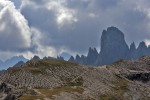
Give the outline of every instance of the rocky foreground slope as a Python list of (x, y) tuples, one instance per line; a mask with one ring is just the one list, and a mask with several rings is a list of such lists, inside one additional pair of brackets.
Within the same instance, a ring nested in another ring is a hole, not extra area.
[(110, 65), (99, 67), (95, 67), (82, 65), (74, 63), (56, 60), (32, 60), (19, 67), (10, 68), (2, 74), (0, 76), (1, 85), (0, 86), (0, 100), (18, 100), (16, 99), (23, 100), (150, 100), (150, 57), (147, 56), (135, 61), (121, 60)]

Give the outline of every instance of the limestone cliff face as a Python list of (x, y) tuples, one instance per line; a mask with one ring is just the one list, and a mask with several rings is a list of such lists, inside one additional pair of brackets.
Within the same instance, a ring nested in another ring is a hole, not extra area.
[(118, 29), (114, 27), (109, 27), (108, 29), (103, 31), (101, 39), (101, 49), (100, 54), (98, 59), (97, 64), (98, 65), (110, 64), (120, 59), (124, 58), (128, 58), (129, 50), (129, 48), (125, 41), (124, 34)]
[(76, 62), (81, 64), (94, 65), (95, 65), (95, 61), (97, 60), (98, 54), (98, 50), (97, 52), (96, 48), (92, 48), (90, 47), (88, 51), (88, 52), (87, 56), (81, 55), (82, 56), (76, 55), (75, 59), (72, 55), (68, 61), (71, 62)]
[(70, 62), (74, 62), (75, 60), (73, 56), (72, 55), (68, 61)]
[(134, 41), (130, 46), (129, 58), (132, 59), (136, 59), (136, 47)]
[(147, 50), (147, 46), (146, 46), (145, 42), (142, 41), (142, 43), (141, 41), (137, 49), (137, 58), (139, 58), (140, 57), (148, 54)]
[(130, 53), (129, 59), (130, 59), (134, 60), (139, 58), (143, 56), (150, 55), (150, 48), (146, 46), (145, 42), (143, 41), (141, 42), (140, 42), (139, 46), (136, 48), (134, 43), (131, 44), (130, 48), (130, 52), (129, 55)]
[(95, 47), (94, 49), (90, 48), (89, 48), (89, 50), (86, 60), (86, 64), (92, 65), (93, 64), (94, 64), (97, 59), (98, 55), (98, 53)]
[(145, 43), (145, 42), (142, 41), (136, 49), (136, 47), (134, 42), (130, 45), (130, 49), (128, 46), (125, 40), (124, 34), (118, 28), (114, 27), (110, 27), (108, 28), (102, 32), (101, 41), (101, 49), (99, 54), (96, 49), (97, 48), (91, 49), (93, 48), (89, 48), (89, 50), (87, 56), (83, 56), (83, 54), (81, 58), (78, 54), (75, 58), (73, 57), (71, 57), (69, 61), (73, 62), (82, 63), (80, 64), (95, 65), (103, 65), (110, 64), (118, 60), (123, 59), (129, 59), (134, 60), (146, 55), (150, 55), (150, 45), (148, 48)]

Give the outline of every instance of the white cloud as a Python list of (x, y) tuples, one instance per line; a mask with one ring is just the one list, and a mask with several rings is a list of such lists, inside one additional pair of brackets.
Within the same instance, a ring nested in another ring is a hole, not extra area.
[(147, 46), (150, 46), (150, 40), (148, 39), (146, 39), (145, 42)]
[[(143, 5), (147, 5), (147, 4), (148, 0), (144, 0), (142, 3), (142, 0), (131, 0), (133, 1), (125, 0), (71, 0), (23, 0), (21, 8), (22, 13), (29, 22), (30, 26), (34, 27), (39, 30), (38, 31), (42, 33), (41, 35), (42, 37), (40, 42), (42, 41), (41, 45), (43, 45), (47, 47), (53, 47), (59, 51), (62, 51), (63, 48), (67, 48), (65, 50), (74, 52), (85, 53), (90, 46), (95, 47), (99, 47), (100, 36), (103, 29), (104, 29), (112, 25), (117, 27), (124, 32), (128, 43), (133, 42), (133, 41), (138, 42), (144, 40), (148, 35), (149, 29), (147, 26), (150, 22), (148, 17), (146, 17), (146, 15), (143, 10), (139, 10), (139, 9), (143, 9)], [(149, 6), (146, 6), (145, 10), (149, 8)]]
[(74, 17), (74, 11), (73, 10), (63, 9), (59, 9), (58, 12), (57, 16), (57, 20), (58, 26), (59, 24), (61, 28), (64, 24), (71, 24), (69, 25), (73, 24), (73, 23), (78, 21), (78, 19)]
[(1, 49), (0, 50), (4, 50), (8, 51), (19, 50), (30, 48), (31, 44), (31, 34), (29, 26), (28, 28), (28, 23), (26, 19), (21, 14), (18, 10), (15, 9), (15, 7), (12, 2), (11, 2), (7, 0), (1, 0), (0, 3), (0, 22), (2, 25), (0, 27), (0, 45)]
[(29, 6), (31, 7), (31, 5), (33, 9), (46, 9), (50, 11), (53, 11), (56, 17), (56, 19), (55, 19), (57, 23), (58, 27), (60, 27), (60, 28), (65, 25), (68, 25), (69, 23), (69, 25), (74, 23), (77, 22), (78, 19), (77, 19), (75, 15), (77, 13), (72, 9), (70, 9), (65, 6), (67, 4), (67, 0), (44, 0), (39, 2), (43, 4), (38, 4), (39, 1), (33, 0), (23, 0), (22, 3), (21, 9), (24, 9), (24, 7)]
[[(150, 4), (149, 0), (22, 0), (22, 3), (19, 9), (16, 9), (12, 2), (7, 0), (1, 0), (0, 3), (0, 42), (1, 50), (6, 50), (16, 52), (13, 54), (22, 54), (26, 56), (26, 57), (30, 57), (34, 55), (34, 54), (42, 56), (56, 56), (56, 55), (64, 52), (68, 52), (73, 54), (78, 53), (83, 53), (87, 52), (89, 46), (99, 48), (100, 37), (102, 30), (112, 25), (117, 27), (125, 33), (125, 36), (128, 43), (135, 41), (137, 43), (143, 40), (150, 40), (150, 13), (149, 8), (150, 10)], [(18, 0), (13, 0), (16, 5)], [(150, 42), (145, 42), (148, 44)]]
[(31, 46), (35, 46), (34, 50), (26, 53), (24, 55), (29, 58), (34, 57), (32, 56), (37, 55), (41, 57), (41, 58), (45, 56), (49, 56), (56, 57), (58, 52), (57, 53), (57, 49), (56, 51), (54, 47), (42, 45), (42, 42), (41, 42), (43, 38), (42, 33), (37, 29), (33, 27), (31, 28), (32, 34), (33, 32), (32, 39), (33, 45)]

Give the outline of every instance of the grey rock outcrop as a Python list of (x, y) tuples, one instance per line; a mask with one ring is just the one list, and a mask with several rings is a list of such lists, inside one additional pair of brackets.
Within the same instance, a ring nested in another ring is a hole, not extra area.
[(35, 55), (31, 60), (37, 61), (35, 60), (40, 60), (39, 56), (37, 56)]
[(79, 55), (76, 55), (76, 62), (80, 62), (80, 60), (81, 60)]
[(0, 86), (0, 99), (3, 100), (18, 100), (16, 96), (12, 94), (12, 87), (8, 86), (6, 83), (1, 83)]
[(128, 58), (129, 50), (129, 48), (125, 41), (124, 35), (120, 30), (115, 27), (109, 27), (108, 29), (103, 31), (102, 33), (101, 42), (101, 49), (99, 57), (97, 60), (98, 60), (97, 63), (97, 65), (101, 65), (110, 64), (120, 59), (124, 58)]
[(71, 62), (75, 62), (75, 60), (73, 56), (72, 55), (68, 61)]
[(137, 58), (138, 58), (142, 56), (147, 55), (147, 47), (145, 43), (145, 42), (142, 41), (142, 43), (141, 41), (137, 49)]
[(25, 64), (23, 61), (20, 61), (13, 66), (14, 67), (19, 67)]
[(134, 60), (139, 58), (143, 56), (150, 55), (150, 48), (146, 46), (145, 42), (144, 41), (140, 42), (139, 46), (137, 47), (139, 48), (136, 48), (134, 43), (131, 44), (130, 49), (130, 54), (129, 52), (130, 56), (129, 59), (130, 59)]
[(57, 56), (57, 60), (64, 60), (64, 58), (60, 56)]
[(136, 59), (136, 55), (137, 51), (136, 53), (136, 47), (134, 41), (130, 46), (129, 56), (131, 56), (128, 58), (132, 59)]
[(95, 49), (97, 48), (91, 49), (93, 48), (89, 48), (89, 51), (87, 56), (86, 61), (85, 63), (89, 65), (94, 65), (96, 60), (97, 60), (98, 54), (97, 50)]
[(102, 33), (101, 40), (101, 49), (99, 54), (96, 49), (97, 48), (91, 49), (93, 48), (89, 48), (89, 50), (87, 56), (79, 57), (81, 56), (71, 57), (69, 61), (73, 62), (82, 63), (80, 64), (95, 65), (103, 65), (110, 64), (118, 60), (123, 59), (129, 59), (134, 60), (146, 55), (150, 55), (150, 45), (148, 48), (143, 40), (136, 49), (136, 47), (135, 42), (131, 43), (130, 48), (128, 46), (125, 40), (124, 34), (118, 28), (114, 27), (108, 27), (106, 31), (105, 29)]
[(87, 56), (81, 55), (82, 56), (76, 55), (75, 59), (72, 55), (68, 61), (72, 62), (76, 62), (81, 64), (94, 65), (95, 65), (95, 61), (96, 61), (98, 56), (98, 52), (97, 52), (96, 48), (91, 48), (90, 46)]
[(133, 42), (130, 46), (130, 52), (134, 52), (136, 49), (135, 43)]
[(85, 57), (87, 56), (81, 55), (81, 59), (80, 57), (81, 61), (80, 59), (81, 64), (85, 64), (87, 58)]
[(56, 58), (52, 57), (45, 57), (42, 59), (52, 60), (56, 60)]

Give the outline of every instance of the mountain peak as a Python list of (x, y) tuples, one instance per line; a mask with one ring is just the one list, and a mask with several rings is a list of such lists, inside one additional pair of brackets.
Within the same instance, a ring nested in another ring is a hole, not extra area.
[(86, 60), (86, 64), (90, 64), (90, 65), (95, 63), (96, 60), (98, 56), (98, 53), (95, 47), (93, 50), (90, 46)]
[(133, 43), (135, 42), (131, 43), (130, 47), (130, 51), (135, 51), (136, 49), (135, 43)]
[(120, 30), (116, 27), (112, 26), (110, 27), (109, 28), (108, 26), (107, 31), (116, 30)]
[(24, 64), (26, 64), (22, 61), (20, 61), (13, 66), (14, 67), (19, 67), (23, 65)]
[(108, 33), (106, 34), (118, 35), (122, 36), (124, 39), (124, 35), (123, 32), (118, 29), (117, 27), (111, 26), (112, 27), (108, 27), (106, 32)]
[(30, 60), (40, 60), (39, 56), (36, 56), (36, 55)]
[(127, 58), (127, 53), (128, 55), (129, 48), (125, 40), (123, 32), (121, 32), (118, 28), (114, 27), (110, 27), (108, 28), (106, 29), (108, 30), (104, 30), (101, 37), (101, 48), (100, 55), (101, 57), (97, 60), (99, 60), (98, 63), (99, 61), (98, 65), (109, 64), (120, 59), (121, 58)]
[(126, 44), (123, 32), (121, 32), (118, 28), (114, 27), (109, 27), (109, 29), (108, 27), (106, 31), (105, 29), (102, 33), (101, 40), (101, 49), (105, 48), (105, 46), (109, 45), (107, 46), (117, 45), (115, 46), (122, 44), (126, 45), (127, 47), (127, 44)]
[(2, 69), (6, 69), (13, 66), (17, 63), (21, 61), (26, 62), (29, 60), (25, 58), (21, 55), (19, 56), (14, 56), (9, 59), (5, 60), (7, 61), (1, 62), (0, 60), (0, 68)]
[(63, 60), (65, 59), (61, 56), (57, 56), (57, 60)]
[(144, 41), (140, 42), (140, 43), (138, 47), (139, 48), (147, 48), (147, 47)]
[(70, 62), (74, 62), (75, 60), (73, 56), (72, 55), (68, 61)]

